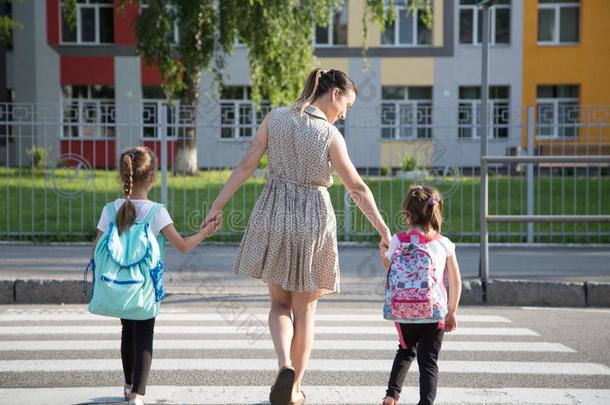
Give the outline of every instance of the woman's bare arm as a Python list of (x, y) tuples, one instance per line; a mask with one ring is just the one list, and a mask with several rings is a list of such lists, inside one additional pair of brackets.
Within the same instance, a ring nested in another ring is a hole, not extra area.
[(368, 220), (377, 231), (382, 239), (382, 243), (387, 247), (391, 237), (390, 231), (380, 214), (377, 207), (373, 196), (369, 188), (359, 175), (349, 156), (345, 142), (340, 133), (334, 132), (329, 148), (329, 157), (331, 164), (345, 185), (352, 199)]
[(218, 214), (227, 202), (239, 188), (252, 174), (258, 166), (263, 155), (267, 149), (268, 130), (273, 112), (269, 112), (261, 124), (253, 140), (247, 153), (240, 163), (233, 171), (219, 194), (212, 204), (204, 222), (204, 225), (214, 216)]

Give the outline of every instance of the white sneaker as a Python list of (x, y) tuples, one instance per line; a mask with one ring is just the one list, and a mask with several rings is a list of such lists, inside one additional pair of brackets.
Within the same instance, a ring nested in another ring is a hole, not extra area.
[(145, 405), (144, 401), (142, 399), (138, 398), (138, 399), (129, 400), (128, 405)]
[(129, 399), (131, 392), (131, 388), (127, 387), (124, 387), (124, 397), (125, 401), (129, 401)]

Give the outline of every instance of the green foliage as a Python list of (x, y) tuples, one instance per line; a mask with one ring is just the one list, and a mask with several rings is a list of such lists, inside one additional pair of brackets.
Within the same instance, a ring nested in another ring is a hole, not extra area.
[[(18, 29), (23, 29), (23, 25), (16, 21), (15, 21), (7, 15), (0, 15), (0, 41), (7, 43), (10, 43), (12, 40), (12, 36), (13, 30)], [(2, 3), (10, 3), (12, 0), (0, 0), (0, 8), (2, 5)]]
[(37, 146), (33, 146), (30, 148), (26, 149), (26, 154), (31, 158), (33, 163), (33, 167), (42, 170), (46, 166), (50, 149), (51, 148), (46, 148)]
[(407, 156), (402, 160), (401, 167), (403, 172), (407, 172), (415, 170), (417, 166), (417, 164), (416, 160), (414, 156)]
[(268, 158), (267, 154), (264, 154), (261, 158), (261, 159), (258, 166), (259, 169), (266, 169), (268, 164)]
[(62, 0), (62, 15), (64, 19), (68, 25), (71, 29), (75, 29), (76, 27), (77, 0)]

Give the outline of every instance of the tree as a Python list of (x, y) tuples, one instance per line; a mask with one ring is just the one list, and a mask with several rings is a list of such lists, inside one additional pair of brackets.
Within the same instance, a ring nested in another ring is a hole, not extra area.
[(6, 43), (10, 43), (12, 39), (12, 34), (14, 29), (22, 29), (23, 25), (13, 20), (8, 11), (8, 7), (10, 7), (11, 0), (0, 0), (0, 41)]
[[(252, 88), (252, 98), (258, 104), (265, 97), (273, 106), (292, 103), (297, 97), (308, 73), (313, 66), (313, 34), (315, 24), (327, 25), (334, 11), (344, 6), (342, 0), (146, 0), (147, 7), (141, 12), (136, 24), (137, 48), (140, 55), (158, 65), (162, 80), (162, 86), (169, 100), (180, 97), (182, 105), (189, 107), (195, 111), (199, 101), (199, 90), (203, 71), (213, 72), (218, 84), (222, 84), (222, 74), (225, 56), (232, 53), (236, 39), (248, 48)], [(191, 175), (197, 172), (195, 128), (189, 128), (179, 143), (174, 161), (175, 173)], [(371, 17), (383, 29), (387, 19), (394, 20), (394, 0), (366, 0), (367, 12), (363, 18)], [(427, 11), (423, 18), (429, 25), (431, 20), (429, 0), (411, 0), (410, 10), (422, 7)], [(179, 27), (179, 41), (175, 43), (173, 37), (174, 26), (177, 22)], [(138, 0), (121, 0), (121, 4), (139, 4)], [(65, 8), (76, 7), (65, 3)], [(70, 0), (66, 3), (75, 4), (75, 0)], [(388, 2), (390, 13), (385, 11)], [(367, 36), (366, 23), (363, 35)]]

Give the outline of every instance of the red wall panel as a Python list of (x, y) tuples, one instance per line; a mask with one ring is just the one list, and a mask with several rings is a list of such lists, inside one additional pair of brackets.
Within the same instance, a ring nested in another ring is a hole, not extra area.
[(103, 57), (61, 56), (60, 67), (61, 84), (64, 85), (68, 84), (89, 85), (97, 84), (114, 85), (114, 60), (113, 56)]
[(137, 2), (136, 4), (130, 3), (126, 4), (123, 8), (119, 7), (119, 0), (114, 0), (114, 42), (118, 45), (137, 45), (137, 40), (135, 32), (135, 26), (139, 11), (139, 6)]
[(47, 38), (48, 44), (58, 44), (60, 36), (60, 0), (47, 0), (46, 2), (47, 14), (46, 12), (47, 20)]
[[(76, 155), (85, 161), (91, 168), (100, 169), (104, 169), (115, 170), (115, 140), (61, 140), (61, 154)], [(72, 166), (76, 164), (76, 161), (67, 161), (67, 166)]]
[(161, 76), (158, 68), (156, 64), (148, 64), (142, 57), (141, 62), (141, 75), (142, 85), (149, 86), (159, 86), (161, 83)]
[[(143, 141), (144, 146), (149, 147), (156, 155), (160, 170), (161, 149), (161, 145), (160, 141), (156, 141)], [(172, 167), (176, 149), (176, 141), (168, 141), (167, 145), (168, 165), (167, 163), (168, 168)]]

